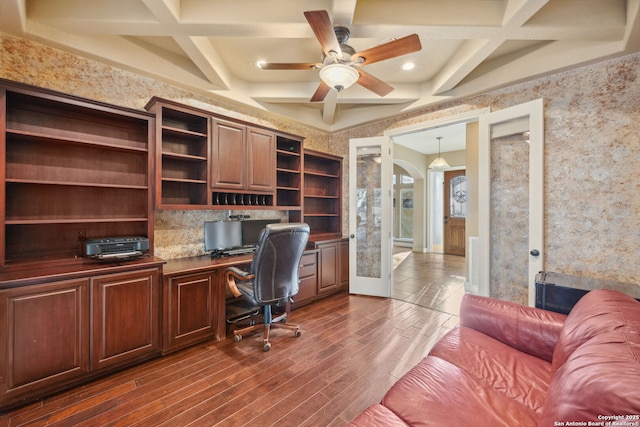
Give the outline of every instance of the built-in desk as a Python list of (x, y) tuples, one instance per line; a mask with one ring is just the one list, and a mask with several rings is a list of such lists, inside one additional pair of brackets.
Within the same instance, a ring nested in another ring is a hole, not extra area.
[[(227, 290), (225, 275), (226, 268), (230, 266), (249, 266), (252, 260), (252, 255), (238, 255), (212, 259), (209, 255), (168, 260), (163, 269), (163, 349), (164, 354), (210, 339), (225, 339), (227, 325), (226, 305), (227, 299), (232, 297)], [(310, 239), (308, 246), (302, 257), (300, 265), (300, 289), (294, 300), (293, 309), (348, 288), (348, 240), (339, 235), (323, 235), (318, 238)]]
[(210, 339), (224, 339), (226, 335), (226, 325), (225, 304), (227, 296), (227, 289), (225, 279), (225, 269), (230, 266), (247, 266), (251, 263), (253, 254), (231, 256), (213, 259), (208, 255), (168, 260), (163, 270), (163, 350), (164, 354)]
[(568, 314), (572, 308), (584, 294), (592, 290), (599, 289), (613, 289), (629, 295), (640, 300), (640, 285), (613, 281), (596, 279), (571, 275), (549, 272), (541, 272), (536, 275), (536, 299), (535, 306), (544, 309), (564, 314)]

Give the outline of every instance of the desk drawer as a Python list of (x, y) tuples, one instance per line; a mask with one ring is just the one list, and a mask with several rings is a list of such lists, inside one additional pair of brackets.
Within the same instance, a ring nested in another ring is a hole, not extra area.
[(310, 298), (314, 298), (316, 295), (316, 290), (317, 284), (315, 275), (313, 276), (300, 279), (299, 287), (299, 291), (293, 298), (295, 302), (301, 302)]
[(317, 264), (316, 259), (316, 253), (314, 252), (312, 253), (304, 254), (301, 259), (300, 266), (300, 270), (299, 275), (301, 279), (304, 278), (316, 275)]

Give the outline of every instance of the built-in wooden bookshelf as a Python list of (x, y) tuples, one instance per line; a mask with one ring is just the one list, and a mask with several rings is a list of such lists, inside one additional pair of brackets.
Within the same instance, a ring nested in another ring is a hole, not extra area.
[(194, 110), (174, 104), (168, 104), (160, 101), (156, 101), (149, 105), (149, 110), (156, 115), (157, 152), (156, 157), (156, 204), (158, 208), (186, 209), (210, 204), (208, 172), (210, 121), (206, 115), (198, 113)]
[(302, 140), (290, 138), (282, 135), (276, 135), (276, 202), (277, 206), (283, 209), (290, 209), (289, 218), (290, 222), (300, 222), (302, 219), (301, 213), (302, 197), (302, 185), (303, 151)]
[(152, 167), (149, 142), (153, 140), (153, 116), (147, 113), (113, 106), (11, 82), (0, 81), (1, 114), (0, 114), (3, 187), (0, 265), (13, 262), (81, 257), (84, 239), (125, 235), (144, 236), (153, 241), (153, 227), (150, 186), (150, 171)]
[(342, 158), (328, 154), (314, 151), (306, 150), (304, 154), (304, 168), (303, 213), (304, 221), (310, 226), (311, 234), (342, 234)]

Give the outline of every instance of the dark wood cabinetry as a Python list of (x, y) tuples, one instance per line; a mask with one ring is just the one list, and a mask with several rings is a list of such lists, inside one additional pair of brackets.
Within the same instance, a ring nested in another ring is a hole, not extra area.
[(340, 290), (348, 288), (348, 242), (346, 239), (337, 239), (339, 240), (316, 242), (315, 246), (318, 251), (318, 294), (333, 293)]
[[(173, 260), (163, 273), (163, 261), (153, 257), (153, 209), (287, 209), (290, 222), (308, 222), (314, 236), (325, 236), (304, 254), (300, 268), (301, 288), (294, 305), (304, 304), (343, 288), (345, 262), (341, 246), (341, 158), (303, 150), (303, 138), (223, 118), (198, 109), (153, 97), (147, 106), (149, 113), (128, 109), (0, 80), (0, 251), (0, 333), (0, 408), (6, 408), (61, 390), (134, 363), (210, 339), (222, 339), (225, 335), (226, 266), (248, 264), (251, 256), (222, 259)], [(143, 236), (150, 239), (150, 256), (127, 262), (100, 262), (82, 257), (85, 239), (117, 236)]]
[(165, 323), (164, 352), (167, 353), (213, 337), (221, 338), (218, 334), (219, 310), (215, 310), (218, 302), (224, 301), (224, 295), (219, 291), (224, 288), (221, 285), (218, 271), (214, 270), (198, 273), (166, 277), (164, 281), (165, 305)]
[(304, 253), (301, 259), (299, 277), (299, 293), (293, 297), (294, 301), (293, 307), (297, 307), (301, 305), (312, 301), (316, 298), (318, 293), (317, 289), (318, 283), (318, 272), (317, 257), (318, 255), (316, 250), (309, 250)]
[(162, 260), (152, 259), (126, 265), (87, 263), (81, 271), (71, 266), (54, 266), (36, 271), (20, 270), (0, 274), (0, 318), (5, 319), (0, 326), (0, 409), (55, 392), (118, 368), (160, 355), (160, 279)]
[(267, 130), (224, 121), (214, 120), (213, 125), (212, 159), (211, 166), (212, 186), (214, 193), (213, 205), (264, 206), (273, 206), (276, 176), (275, 171), (276, 165), (275, 136), (273, 132)]
[(276, 205), (284, 209), (293, 209), (290, 213), (290, 222), (299, 222), (302, 220), (300, 208), (302, 204), (301, 196), (302, 192), (302, 165), (303, 159), (302, 155), (303, 149), (301, 140), (291, 138), (280, 135), (276, 135)]
[(206, 111), (154, 97), (145, 107), (156, 115), (157, 128), (156, 187), (156, 203), (158, 208), (173, 209), (284, 209), (293, 211), (293, 221), (301, 221), (302, 161), (302, 138), (290, 135), (216, 115)]
[(212, 185), (213, 189), (232, 190), (240, 191), (245, 189), (245, 168), (247, 147), (245, 142), (246, 140), (246, 126), (222, 121), (215, 121), (213, 125), (212, 158), (211, 167)]
[(209, 129), (210, 123), (208, 117), (177, 105), (160, 102), (155, 102), (150, 110), (156, 114), (156, 132), (158, 141), (156, 153), (156, 205), (161, 208), (181, 208), (186, 209), (208, 203), (209, 191), (208, 168), (209, 138)]
[(338, 273), (339, 269), (338, 248), (334, 242), (328, 243), (317, 244), (319, 268), (318, 269), (318, 293), (332, 292), (336, 290), (338, 286)]
[(342, 234), (342, 158), (324, 153), (306, 150), (304, 154), (304, 200), (303, 205), (304, 221), (310, 226), (311, 234)]
[(82, 243), (84, 239), (118, 235), (140, 235), (153, 239), (153, 227), (150, 185), (151, 155), (154, 127), (154, 117), (148, 113), (117, 107), (5, 81), (0, 81), (0, 103), (2, 110), (0, 125), (3, 179), (2, 190), (3, 213), (0, 217), (0, 264), (23, 261), (39, 261), (43, 259), (72, 259), (82, 255)]
[(224, 339), (226, 334), (225, 303), (227, 295), (226, 290), (225, 271), (228, 266), (235, 266), (243, 268), (251, 263), (252, 255), (240, 255), (215, 259), (205, 256), (174, 259), (167, 262), (163, 272), (163, 317), (164, 341), (163, 352), (166, 354), (209, 339)]
[(0, 315), (4, 321), (0, 323), (0, 339), (3, 344), (0, 354), (0, 366), (3, 382), (0, 386), (0, 402), (12, 401), (17, 402), (35, 393), (54, 389), (61, 384), (69, 384), (89, 373), (89, 280), (84, 278), (75, 280), (63, 281), (0, 291)]
[(160, 298), (159, 269), (152, 269), (140, 271), (99, 276), (92, 278), (92, 324), (93, 337), (92, 346), (92, 369), (101, 369), (112, 366), (119, 366), (147, 358), (159, 353), (161, 344), (160, 337)]

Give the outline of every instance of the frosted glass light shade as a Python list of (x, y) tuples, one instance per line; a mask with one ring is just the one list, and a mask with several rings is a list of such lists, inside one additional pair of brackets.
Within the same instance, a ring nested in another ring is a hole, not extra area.
[(359, 73), (353, 68), (344, 64), (332, 64), (322, 67), (319, 73), (321, 79), (329, 86), (339, 92), (353, 85), (359, 79)]
[(442, 169), (449, 168), (449, 164), (441, 157), (437, 157), (429, 166), (430, 169)]

